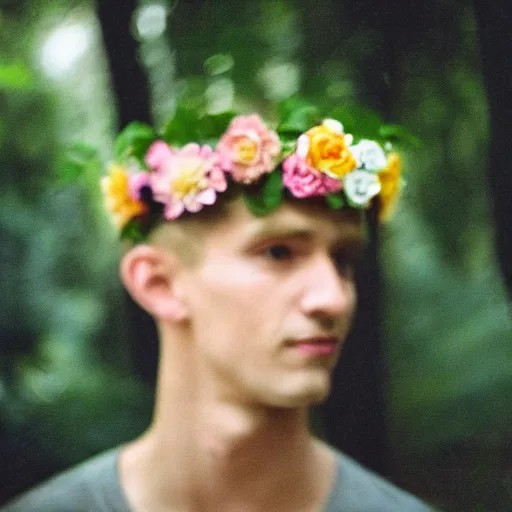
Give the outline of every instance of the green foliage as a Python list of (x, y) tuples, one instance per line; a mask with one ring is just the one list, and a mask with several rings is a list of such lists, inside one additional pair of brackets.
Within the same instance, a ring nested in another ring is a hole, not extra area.
[(173, 116), (165, 126), (162, 133), (162, 138), (170, 144), (181, 146), (191, 142), (198, 142), (215, 144), (228, 126), (235, 114), (234, 112), (228, 111), (215, 114), (201, 114), (197, 108), (187, 107), (179, 103)]
[(213, 76), (218, 75), (224, 73), (232, 68), (234, 64), (233, 58), (231, 54), (219, 53), (212, 56), (206, 59), (204, 64), (205, 70), (208, 74)]
[(400, 145), (418, 147), (420, 143), (419, 139), (409, 130), (403, 126), (396, 124), (384, 124), (381, 116), (374, 110), (356, 103), (348, 103), (342, 106), (324, 109), (308, 100), (296, 97), (290, 97), (278, 105), (278, 113), (280, 117), (280, 122), (277, 129), (281, 139), (284, 143), (296, 141), (297, 137), (319, 123), (326, 118), (332, 118), (341, 122), (344, 128), (344, 132), (352, 134), (356, 140), (364, 138), (386, 142), (386, 141), (395, 142)]
[(4, 64), (0, 63), (0, 90), (22, 90), (30, 88), (34, 86), (34, 78), (30, 68), (19, 62)]
[(149, 147), (156, 138), (156, 134), (152, 127), (141, 122), (135, 121), (126, 126), (117, 137), (114, 150), (116, 161), (123, 162), (131, 158), (135, 159), (142, 165), (144, 165), (144, 157)]
[(276, 208), (282, 202), (283, 188), (282, 175), (278, 172), (273, 172), (266, 177), (262, 186), (258, 186), (254, 191), (250, 191), (244, 192), (243, 197), (245, 203), (250, 211), (256, 216), (262, 216), (266, 215)]
[(345, 207), (345, 201), (342, 193), (341, 192), (339, 193), (326, 195), (325, 198), (326, 201), (329, 206), (330, 207), (334, 209), (341, 209), (344, 205)]
[(321, 116), (319, 108), (306, 100), (293, 97), (284, 101), (278, 105), (278, 109), (280, 121), (277, 130), (284, 140), (291, 139), (295, 139), (301, 134), (313, 127), (321, 121)]
[(197, 140), (198, 118), (197, 110), (193, 108), (188, 108), (181, 105), (178, 105), (173, 116), (165, 126), (162, 133), (162, 138), (169, 143), (180, 146), (192, 141)]
[(416, 136), (409, 130), (403, 126), (395, 124), (385, 124), (380, 126), (379, 131), (379, 136), (383, 139), (387, 141), (393, 142), (397, 142), (400, 144), (417, 148), (421, 147), (421, 140)]
[(57, 168), (58, 172), (57, 179), (59, 184), (63, 186), (67, 186), (80, 180), (87, 172), (91, 167), (99, 165), (97, 149), (88, 144), (82, 142), (71, 145), (69, 149), (64, 151)]
[(141, 243), (145, 241), (146, 237), (142, 232), (140, 228), (140, 222), (136, 219), (132, 219), (123, 227), (120, 234), (120, 238), (123, 240), (127, 240), (132, 242), (136, 244)]
[(198, 139), (199, 141), (203, 141), (210, 144), (215, 145), (220, 137), (227, 129), (231, 120), (235, 117), (236, 113), (231, 111), (216, 114), (206, 115), (199, 118), (197, 127)]
[(381, 116), (376, 112), (367, 107), (355, 104), (347, 104), (335, 108), (329, 112), (329, 117), (339, 120), (343, 124), (345, 133), (350, 133), (357, 139), (366, 138), (380, 140), (380, 132), (383, 122)]

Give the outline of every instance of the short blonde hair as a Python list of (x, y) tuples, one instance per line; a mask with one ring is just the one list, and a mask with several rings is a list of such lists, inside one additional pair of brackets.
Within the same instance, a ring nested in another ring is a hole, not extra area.
[[(198, 213), (186, 214), (173, 221), (161, 221), (149, 234), (147, 243), (172, 252), (187, 266), (193, 267), (202, 261), (205, 238), (222, 222), (226, 220), (232, 212), (235, 203), (242, 200), (241, 194), (233, 194)], [(342, 214), (350, 216), (356, 222), (362, 223), (365, 231), (367, 226), (364, 220), (367, 216), (363, 211), (351, 208), (344, 208), (340, 210), (331, 210), (334, 216)], [(303, 206), (310, 205), (329, 209), (322, 198), (310, 198), (307, 202), (294, 198), (288, 198), (289, 202)]]
[(185, 265), (190, 266), (196, 265), (202, 260), (204, 244), (203, 242), (207, 234), (217, 225), (228, 217), (234, 202), (241, 197), (232, 196), (227, 200), (216, 203), (198, 214), (185, 215), (173, 221), (164, 221), (158, 224), (151, 232), (148, 237), (148, 244), (172, 251)]

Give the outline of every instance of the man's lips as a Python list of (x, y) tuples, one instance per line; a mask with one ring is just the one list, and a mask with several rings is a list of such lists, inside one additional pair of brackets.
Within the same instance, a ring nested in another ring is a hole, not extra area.
[(339, 338), (332, 336), (323, 336), (321, 337), (316, 337), (300, 339), (290, 341), (289, 345), (297, 349), (301, 352), (308, 355), (330, 355), (335, 353), (340, 343)]

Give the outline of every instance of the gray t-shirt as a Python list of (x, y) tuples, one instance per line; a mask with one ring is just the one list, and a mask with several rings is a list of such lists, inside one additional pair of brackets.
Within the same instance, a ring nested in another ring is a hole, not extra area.
[[(23, 495), (0, 510), (0, 512), (132, 512), (129, 507), (119, 481), (117, 467), (120, 447), (99, 455), (92, 459), (53, 478), (49, 481)], [(383, 479), (367, 470), (345, 455), (337, 452), (337, 472), (335, 482), (329, 496), (324, 512), (392, 512), (396, 511), (417, 512), (426, 512), (434, 510), (411, 495), (399, 489)]]

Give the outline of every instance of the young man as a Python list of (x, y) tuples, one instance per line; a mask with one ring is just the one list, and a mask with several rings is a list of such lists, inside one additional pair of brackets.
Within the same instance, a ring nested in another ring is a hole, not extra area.
[(123, 256), (120, 267), (122, 281), (133, 298), (155, 318), (161, 343), (154, 421), (142, 437), (67, 472), (13, 503), (6, 511), (51, 511), (194, 512), (427, 511), (425, 505), (316, 439), (308, 432), (308, 406), (323, 400), (329, 392), (331, 371), (340, 353), (356, 307), (354, 264), (365, 242), (364, 210), (378, 194), (382, 211), (395, 198), (385, 197), (386, 187), (394, 193), (399, 189), (395, 155), (386, 156), (378, 144), (367, 140), (353, 146), (339, 123), (329, 120), (307, 131), (285, 157), (277, 134), (268, 129), (257, 116), (235, 118), (215, 149), (190, 144), (178, 151), (157, 140), (144, 157), (150, 172), (114, 167), (104, 184), (108, 205), (125, 233), (147, 234), (145, 242), (132, 245)]

